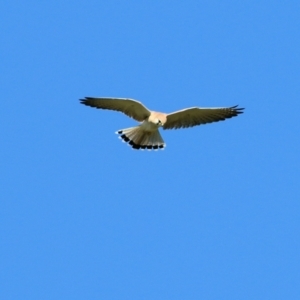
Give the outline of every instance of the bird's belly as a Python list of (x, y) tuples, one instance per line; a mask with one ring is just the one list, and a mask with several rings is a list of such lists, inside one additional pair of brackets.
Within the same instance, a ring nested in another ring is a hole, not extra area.
[(149, 132), (152, 132), (158, 129), (159, 126), (154, 123), (148, 121), (144, 121), (141, 125), (142, 129)]

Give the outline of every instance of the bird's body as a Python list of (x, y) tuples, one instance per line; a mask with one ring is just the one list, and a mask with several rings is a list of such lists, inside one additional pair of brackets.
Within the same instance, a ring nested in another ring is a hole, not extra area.
[(159, 127), (166, 129), (172, 129), (192, 127), (198, 125), (220, 121), (237, 116), (237, 115), (242, 113), (243, 108), (239, 108), (236, 106), (225, 108), (200, 108), (196, 107), (185, 109), (168, 114), (148, 110), (142, 103), (132, 99), (114, 98), (101, 98), (85, 97), (85, 99), (81, 99), (81, 103), (85, 105), (97, 108), (114, 110), (119, 111), (142, 123), (136, 127), (129, 128), (120, 130), (116, 132), (122, 140), (126, 142), (134, 149), (146, 149), (150, 150), (162, 149), (166, 146), (159, 132)]
[(146, 132), (153, 132), (159, 129), (162, 125), (160, 124), (158, 124), (154, 122), (153, 121), (148, 119), (148, 120), (143, 121), (140, 126), (142, 130), (143, 129)]

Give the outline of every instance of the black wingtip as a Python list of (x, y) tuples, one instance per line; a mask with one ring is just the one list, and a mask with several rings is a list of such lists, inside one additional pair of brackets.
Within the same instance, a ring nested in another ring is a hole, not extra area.
[(246, 108), (241, 108), (237, 106), (239, 105), (236, 105), (229, 108), (232, 109), (236, 114), (240, 114), (245, 112), (243, 110)]
[(80, 103), (86, 105), (87, 100), (86, 96), (83, 100), (83, 98), (79, 99)]
[(91, 97), (83, 97), (85, 98), (81, 98), (79, 99), (80, 103), (85, 104), (90, 100), (93, 100), (95, 98)]

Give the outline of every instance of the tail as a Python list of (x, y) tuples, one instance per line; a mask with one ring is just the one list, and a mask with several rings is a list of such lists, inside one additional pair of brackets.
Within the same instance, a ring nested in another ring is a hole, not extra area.
[(155, 150), (160, 149), (164, 149), (166, 146), (158, 130), (151, 132), (149, 132), (144, 130), (139, 126), (135, 127), (120, 130), (116, 132), (116, 134), (120, 134), (119, 139), (120, 138), (127, 143), (134, 149), (146, 149), (150, 150), (153, 149)]

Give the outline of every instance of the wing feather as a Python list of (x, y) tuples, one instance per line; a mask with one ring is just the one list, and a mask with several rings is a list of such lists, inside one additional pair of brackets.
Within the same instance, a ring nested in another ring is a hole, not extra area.
[(185, 109), (171, 113), (167, 115), (167, 120), (163, 127), (165, 129), (171, 129), (186, 128), (209, 123), (221, 121), (237, 116), (242, 113), (244, 108), (240, 108), (236, 105), (228, 108), (224, 107), (218, 108), (200, 108), (196, 107)]
[(80, 99), (81, 103), (88, 106), (93, 107), (100, 109), (106, 109), (113, 110), (121, 112), (134, 119), (141, 122), (145, 120), (146, 118), (150, 116), (151, 112), (140, 102), (132, 99), (118, 98), (101, 98), (85, 97), (84, 99)]

